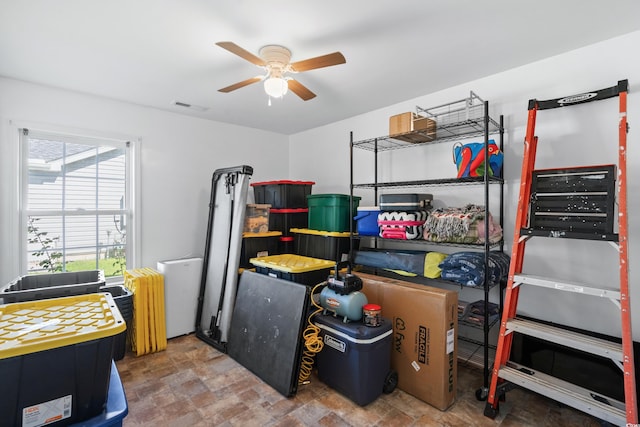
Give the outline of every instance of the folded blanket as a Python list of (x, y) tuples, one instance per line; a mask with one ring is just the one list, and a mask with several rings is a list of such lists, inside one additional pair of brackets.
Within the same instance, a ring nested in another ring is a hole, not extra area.
[[(465, 321), (479, 325), (484, 325), (485, 317), (484, 318), (485, 312), (485, 300), (480, 300), (470, 304), (468, 308), (468, 312), (464, 318)], [(492, 302), (488, 302), (488, 319), (490, 324), (497, 320), (500, 314), (499, 305)]]
[[(483, 252), (476, 252), (465, 251), (455, 253), (450, 255), (439, 264), (441, 271), (441, 278), (453, 281), (462, 285), (474, 287), (483, 286), (485, 278), (485, 273), (484, 264), (485, 260)], [(496, 285), (507, 278), (509, 270), (510, 256), (501, 252), (493, 251), (489, 253), (488, 272), (489, 285)]]
[[(432, 242), (463, 243), (480, 244), (485, 242), (485, 210), (483, 206), (470, 204), (461, 208), (459, 207), (439, 208), (432, 211), (428, 217), (424, 225), (424, 239)], [(495, 221), (489, 212), (489, 243), (498, 243), (502, 238), (502, 229)]]

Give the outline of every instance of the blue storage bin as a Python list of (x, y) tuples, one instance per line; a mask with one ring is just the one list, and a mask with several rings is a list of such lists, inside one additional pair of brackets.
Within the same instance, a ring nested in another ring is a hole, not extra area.
[(379, 232), (379, 227), (377, 221), (380, 210), (377, 206), (371, 207), (357, 207), (357, 215), (353, 218), (357, 223), (357, 234), (364, 236), (378, 236)]
[(73, 424), (72, 427), (118, 427), (123, 425), (123, 419), (128, 415), (128, 405), (124, 389), (115, 363), (112, 362), (111, 372), (106, 405), (105, 410), (99, 415), (77, 424)]

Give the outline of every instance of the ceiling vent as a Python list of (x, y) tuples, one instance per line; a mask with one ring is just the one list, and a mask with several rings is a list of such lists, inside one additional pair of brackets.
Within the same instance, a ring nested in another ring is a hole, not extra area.
[(173, 101), (172, 104), (173, 105), (190, 109), (196, 111), (203, 112), (208, 110), (208, 108), (206, 107), (194, 105), (187, 103), (179, 101)]

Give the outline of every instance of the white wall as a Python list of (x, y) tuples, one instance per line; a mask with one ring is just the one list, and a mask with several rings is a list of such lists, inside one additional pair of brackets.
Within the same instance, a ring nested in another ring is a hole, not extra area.
[[(640, 341), (640, 276), (635, 269), (640, 260), (640, 134), (635, 123), (640, 121), (640, 60), (631, 54), (640, 43), (640, 31), (621, 37), (461, 85), (288, 137), (282, 135), (202, 120), (110, 100), (0, 78), (0, 284), (15, 278), (18, 272), (15, 254), (18, 233), (15, 195), (17, 175), (14, 127), (8, 123), (38, 123), (111, 135), (123, 135), (140, 140), (141, 164), (141, 266), (155, 266), (156, 261), (190, 255), (203, 255), (211, 177), (216, 168), (245, 164), (255, 167), (254, 181), (285, 178), (315, 181), (314, 193), (349, 193), (349, 132), (353, 131), (356, 140), (388, 134), (388, 116), (415, 109), (415, 105), (430, 107), (466, 97), (471, 89), (490, 103), (493, 115), (504, 114), (506, 127), (505, 152), (505, 233), (507, 243), (512, 241), (528, 101), (532, 98), (547, 99), (612, 86), (620, 79), (630, 79), (629, 108), (628, 189), (630, 244), (630, 277), (635, 339)], [(616, 163), (617, 125), (617, 105), (610, 100), (565, 109), (539, 112), (537, 133), (540, 138), (537, 162), (538, 168)], [(598, 286), (616, 287), (618, 271), (617, 255), (611, 246), (602, 242), (548, 240), (540, 238), (528, 242), (524, 270), (530, 273), (546, 274), (559, 279), (581, 281)], [(519, 309), (524, 314), (618, 336), (619, 320), (612, 303), (570, 294), (557, 296), (537, 289), (522, 289)], [(441, 144), (422, 151), (414, 149), (395, 152), (379, 164), (383, 179), (419, 179), (455, 175), (449, 145)], [(370, 181), (372, 161), (368, 153), (356, 152), (356, 182)], [(362, 204), (373, 204), (372, 192), (362, 191)], [(435, 195), (444, 203), (453, 195), (449, 190), (439, 194)], [(499, 46), (494, 46), (489, 55), (499, 54)], [(462, 200), (454, 197), (450, 205), (457, 205)]]
[(0, 213), (0, 283), (6, 283), (20, 274), (16, 255), (19, 236), (16, 199), (17, 177), (16, 125), (30, 125), (75, 130), (92, 134), (119, 136), (139, 141), (140, 155), (140, 217), (141, 233), (139, 266), (156, 267), (157, 261), (187, 256), (202, 256), (204, 252), (212, 174), (215, 169), (245, 164), (254, 167), (253, 181), (287, 177), (288, 155), (288, 138), (283, 135), (199, 119), (96, 97), (0, 78), (0, 199), (2, 206)]
[[(353, 131), (355, 141), (388, 134), (388, 117), (406, 111), (414, 111), (416, 105), (427, 108), (464, 98), (471, 90), (490, 102), (491, 115), (503, 114), (505, 118), (505, 232), (508, 252), (512, 243), (529, 98), (550, 99), (613, 86), (621, 79), (629, 79), (628, 113), (630, 126), (628, 138), (628, 190), (630, 282), (632, 304), (634, 339), (640, 341), (640, 274), (636, 269), (640, 261), (640, 126), (640, 59), (632, 54), (640, 43), (640, 31), (464, 84), (312, 130), (290, 136), (290, 178), (316, 180), (315, 193), (349, 193), (349, 132)], [(548, 168), (617, 163), (618, 98), (573, 107), (539, 112), (536, 129), (539, 140), (536, 168)], [(618, 255), (611, 245), (603, 242), (559, 240), (536, 238), (527, 243), (524, 272), (584, 283), (597, 287), (614, 287), (618, 285)], [(550, 291), (524, 288), (520, 294), (519, 312), (530, 316), (617, 336), (620, 329), (619, 313), (611, 301), (570, 293), (555, 294)], [(430, 147), (397, 151), (381, 159), (380, 168), (381, 180), (420, 179), (455, 176), (450, 144), (441, 144)], [(368, 152), (362, 153), (356, 150), (356, 183), (372, 182), (372, 160)], [(431, 189), (436, 198), (446, 202), (453, 189)], [(372, 191), (360, 190), (357, 194), (363, 197), (361, 204), (373, 204)], [(495, 46), (487, 55), (500, 55), (499, 46)], [(456, 206), (461, 202), (455, 197), (449, 205)], [(428, 62), (424, 70), (426, 79), (429, 73)]]

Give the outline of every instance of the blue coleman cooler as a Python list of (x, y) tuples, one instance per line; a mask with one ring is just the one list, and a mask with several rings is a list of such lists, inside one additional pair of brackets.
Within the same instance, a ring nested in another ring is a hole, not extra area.
[(378, 327), (370, 327), (361, 322), (344, 323), (341, 318), (337, 318), (331, 315), (319, 315), (315, 315), (314, 322), (321, 330), (320, 335), (325, 346), (316, 356), (316, 361), (319, 379), (326, 384), (358, 404), (364, 406), (372, 402), (384, 392), (389, 394), (394, 390), (397, 383), (397, 374), (390, 369), (390, 361), (392, 341), (392, 326), (390, 320), (381, 317)]

